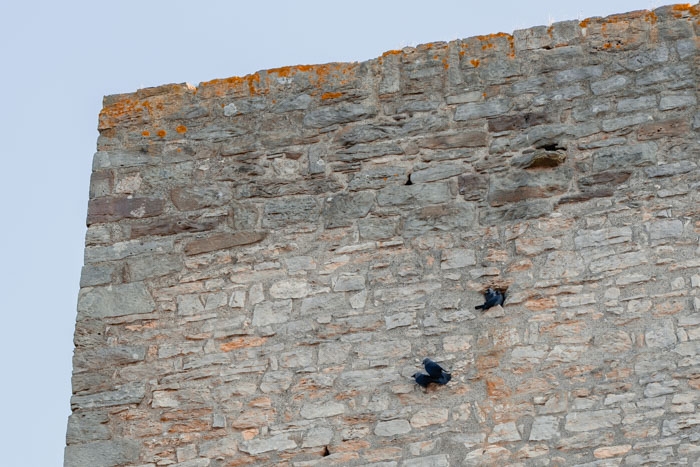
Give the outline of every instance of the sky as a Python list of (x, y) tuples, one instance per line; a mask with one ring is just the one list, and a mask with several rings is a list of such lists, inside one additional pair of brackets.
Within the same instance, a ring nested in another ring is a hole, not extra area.
[(206, 0), (184, 2), (179, 0), (57, 1), (6, 1), (0, 5), (0, 84), (5, 91), (0, 103), (0, 198), (1, 202), (0, 247), (0, 348), (4, 369), (0, 393), (3, 403), (0, 445), (4, 466), (62, 466), (66, 425), (70, 410), (73, 335), (83, 255), (90, 171), (98, 135), (97, 122), (104, 95), (132, 92), (138, 88), (185, 82), (195, 84), (217, 78), (246, 75), (261, 70), (290, 65), (361, 61), (378, 57), (385, 51), (426, 43), (515, 30), (562, 21), (653, 8), (670, 3), (645, 0), (588, 0), (580, 3), (557, 0), (444, 1), (384, 0), (337, 2), (325, 0), (247, 2)]

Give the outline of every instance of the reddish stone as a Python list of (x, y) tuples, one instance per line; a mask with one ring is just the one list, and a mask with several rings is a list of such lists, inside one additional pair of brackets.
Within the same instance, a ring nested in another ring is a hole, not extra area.
[(185, 247), (185, 255), (193, 255), (215, 251), (230, 248), (237, 246), (252, 244), (261, 241), (266, 237), (266, 233), (262, 232), (243, 231), (231, 234), (225, 233), (214, 234), (208, 237), (191, 241)]
[(646, 124), (639, 127), (637, 139), (641, 141), (646, 140), (658, 139), (666, 137), (672, 137), (686, 135), (689, 131), (689, 125), (686, 119), (674, 119), (676, 120), (671, 120)]
[(90, 200), (88, 206), (87, 226), (89, 226), (95, 223), (113, 222), (128, 218), (136, 219), (140, 218), (157, 216), (163, 213), (164, 207), (164, 201), (160, 199), (148, 198), (121, 198), (105, 197)]

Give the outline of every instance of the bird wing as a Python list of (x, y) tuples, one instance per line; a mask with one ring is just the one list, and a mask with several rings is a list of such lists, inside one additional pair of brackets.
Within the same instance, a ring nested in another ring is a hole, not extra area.
[(440, 378), (444, 370), (440, 365), (430, 359), (426, 359), (424, 363), (425, 368), (428, 374), (433, 378)]

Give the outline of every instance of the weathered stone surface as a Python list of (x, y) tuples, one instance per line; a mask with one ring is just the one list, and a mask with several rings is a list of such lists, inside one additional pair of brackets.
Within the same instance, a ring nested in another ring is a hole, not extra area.
[(301, 409), (301, 416), (307, 419), (325, 418), (343, 414), (345, 411), (345, 407), (343, 404), (334, 402), (326, 402), (319, 404), (306, 404)]
[[(408, 47), (362, 63), (287, 67), (189, 86), (169, 85), (105, 98), (89, 193), (89, 224), (76, 323), (72, 410), (67, 435), (66, 465), (162, 466), (329, 465), (657, 465), (692, 464), (697, 459), (700, 343), (700, 286), (698, 238), (698, 41), (697, 6), (677, 5), (609, 17), (562, 22), (520, 31)], [(449, 384), (420, 387), (412, 377), (428, 355), (453, 374)], [(487, 286), (506, 291), (506, 303), (483, 312), (474, 309)]]
[(102, 318), (138, 314), (152, 313), (155, 309), (155, 303), (143, 282), (135, 282), (130, 284), (112, 285), (81, 289), (78, 301), (78, 311), (83, 318)]
[(298, 446), (295, 441), (289, 439), (288, 435), (280, 434), (281, 435), (276, 435), (269, 438), (255, 439), (243, 442), (239, 448), (242, 451), (252, 455), (256, 455), (272, 451), (281, 451), (294, 449)]
[(567, 415), (564, 428), (568, 431), (573, 432), (590, 431), (599, 430), (603, 428), (609, 428), (621, 423), (621, 419), (620, 410), (616, 409), (610, 410), (598, 410), (586, 412), (572, 412)]
[(191, 241), (185, 247), (185, 254), (190, 255), (195, 255), (225, 249), (232, 248), (238, 246), (247, 245), (259, 242), (265, 238), (267, 234), (263, 232), (238, 232), (232, 234), (224, 233), (214, 234), (204, 238)]
[(370, 106), (359, 104), (342, 104), (340, 105), (321, 108), (307, 113), (304, 118), (303, 125), (309, 128), (321, 128), (336, 124), (352, 122), (371, 117), (376, 115), (376, 110)]
[(517, 172), (504, 177), (499, 177), (491, 182), (487, 198), (491, 206), (500, 206), (504, 204), (517, 202), (535, 198), (545, 198), (564, 193), (568, 190), (573, 173), (570, 169), (564, 167), (560, 169), (522, 172)]
[(365, 217), (373, 206), (375, 202), (375, 197), (373, 193), (366, 191), (355, 194), (342, 194), (327, 198), (324, 207), (324, 215), (326, 219), (326, 228), (330, 228), (341, 227), (351, 225), (355, 219)]
[(139, 445), (138, 441), (129, 439), (119, 439), (121, 440), (98, 441), (82, 444), (72, 444), (65, 447), (64, 465), (69, 466), (108, 465), (122, 465), (137, 462), (139, 458)]
[(84, 395), (74, 395), (71, 399), (71, 406), (75, 409), (87, 409), (116, 406), (120, 405), (137, 404), (142, 401), (146, 393), (146, 388), (144, 383), (128, 383), (113, 390)]
[(657, 146), (653, 143), (642, 143), (642, 144), (619, 147), (604, 148), (594, 152), (593, 157), (593, 169), (596, 171), (604, 171), (612, 168), (619, 169), (626, 169), (632, 166), (642, 166), (654, 164), (657, 160), (656, 155)]
[(178, 210), (183, 211), (189, 211), (201, 209), (212, 206), (220, 206), (231, 200), (233, 194), (230, 185), (217, 184), (219, 185), (184, 187), (180, 187), (173, 189), (170, 193), (171, 200)]
[(291, 299), (272, 302), (264, 302), (255, 306), (253, 316), (253, 320), (252, 324), (255, 326), (264, 326), (272, 324), (277, 324), (287, 322), (290, 318), (292, 307)]
[(468, 103), (457, 107), (454, 118), (455, 121), (463, 121), (487, 117), (491, 117), (503, 114), (509, 110), (511, 105), (510, 100), (503, 98), (497, 98), (489, 101), (477, 103)]
[(262, 222), (263, 227), (272, 228), (279, 228), (292, 224), (302, 222), (314, 222), (320, 217), (320, 208), (317, 202), (313, 197), (307, 196), (301, 196), (299, 197), (290, 197), (277, 200), (273, 200), (265, 204)]
[(374, 432), (377, 436), (393, 436), (398, 435), (405, 434), (411, 431), (411, 425), (407, 420), (399, 419), (397, 420), (381, 421), (377, 423), (375, 427)]
[(88, 207), (87, 226), (97, 223), (113, 222), (130, 218), (137, 219), (158, 216), (164, 212), (164, 203), (163, 199), (151, 198), (108, 198), (97, 198), (90, 200)]

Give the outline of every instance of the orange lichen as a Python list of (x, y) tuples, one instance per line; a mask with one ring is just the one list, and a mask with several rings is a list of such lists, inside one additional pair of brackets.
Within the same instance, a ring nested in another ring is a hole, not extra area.
[(585, 19), (579, 23), (579, 26), (582, 28), (586, 28), (589, 26), (591, 19), (589, 18), (587, 18)]
[(645, 14), (645, 21), (655, 24), (657, 22), (658, 18), (656, 14), (652, 11), (650, 11)]
[(471, 59), (470, 62), (474, 67), (478, 67), (480, 64), (480, 60), (478, 59)]
[(343, 93), (341, 92), (325, 92), (321, 97), (322, 100), (333, 99), (343, 96)]
[(391, 55), (399, 55), (403, 53), (401, 50), (391, 50), (384, 52), (381, 57), (385, 57)]
[(150, 132), (146, 130), (145, 130), (142, 132), (142, 136), (146, 137), (150, 136)]
[(224, 343), (220, 345), (220, 350), (223, 352), (228, 352), (237, 349), (249, 347), (257, 347), (263, 345), (267, 339), (266, 337), (261, 337), (248, 336), (232, 339), (231, 341)]
[(486, 50), (495, 47), (493, 41), (498, 39), (505, 38), (508, 42), (510, 50), (508, 57), (513, 58), (515, 57), (514, 37), (510, 34), (501, 32), (492, 34), (476, 36), (476, 38), (486, 43), (482, 45), (482, 50)]
[(162, 129), (157, 131), (157, 135), (161, 138), (164, 138), (166, 136), (167, 132), (164, 130)]
[(187, 129), (184, 125), (180, 125), (176, 127), (176, 131), (181, 134), (185, 133), (187, 130)]
[(250, 95), (255, 95), (264, 92), (260, 88), (260, 76), (258, 72), (242, 77), (232, 77), (221, 79), (216, 79), (201, 83), (200, 87), (209, 87), (220, 88), (215, 90), (215, 95), (223, 95), (226, 89), (238, 89), (247, 90)]
[[(694, 16), (700, 14), (700, 5), (682, 4), (678, 4), (672, 6), (672, 11), (677, 12), (687, 12)], [(682, 15), (673, 15), (679, 17)]]

